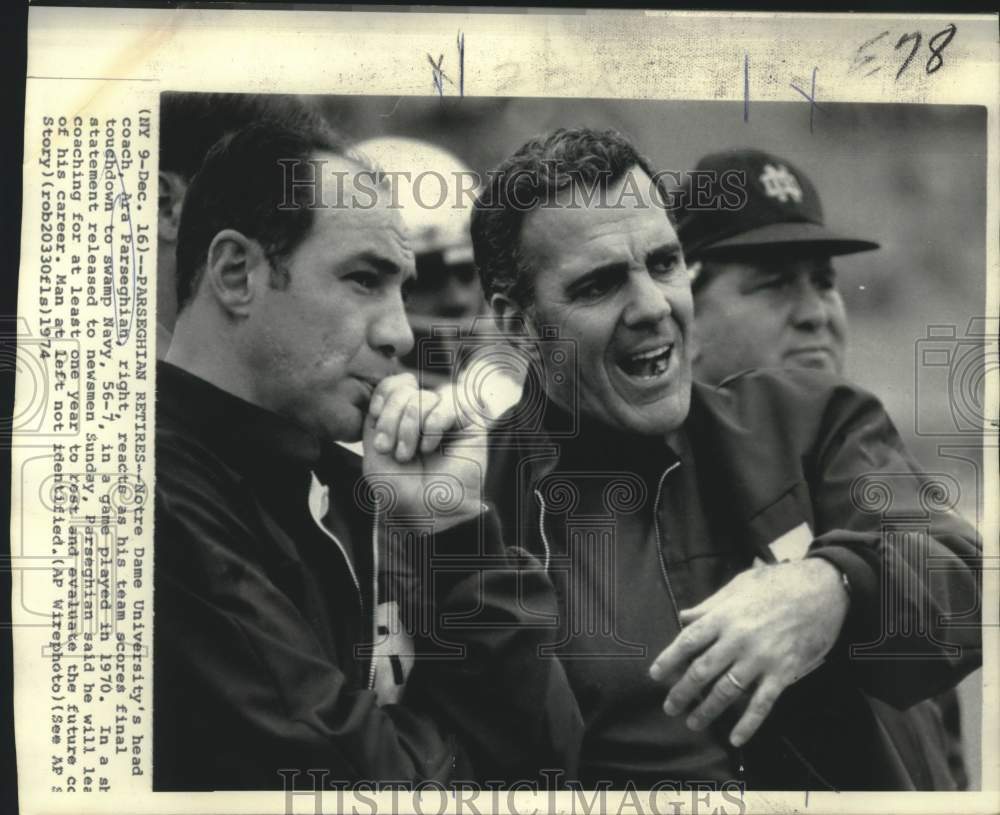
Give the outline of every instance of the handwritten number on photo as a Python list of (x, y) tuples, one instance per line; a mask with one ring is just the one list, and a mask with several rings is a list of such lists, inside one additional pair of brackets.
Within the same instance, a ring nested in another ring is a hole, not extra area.
[[(932, 55), (928, 60), (925, 69), (927, 74), (933, 74), (943, 66), (944, 61), (941, 53), (954, 37), (958, 28), (953, 24), (949, 24), (946, 28), (934, 35), (929, 42), (929, 49)], [(937, 40), (944, 40), (940, 42)]]
[(912, 48), (902, 64), (896, 74), (897, 81), (902, 74), (909, 66), (912, 60), (916, 54), (922, 42), (922, 37), (919, 31), (911, 33), (902, 35), (897, 42), (895, 46), (895, 50), (899, 50), (905, 46), (908, 42), (913, 42)]
[[(925, 74), (930, 75), (938, 71), (945, 63), (943, 52), (958, 32), (955, 24), (948, 24), (945, 28), (935, 33), (925, 40), (923, 33), (918, 30), (901, 34), (893, 45), (893, 51), (900, 54), (902, 61), (895, 73), (895, 80), (899, 80), (910, 67), (925, 42), (930, 54), (925, 65)], [(864, 42), (858, 47), (850, 71), (866, 68), (865, 77), (871, 76), (879, 72), (885, 65), (879, 64), (879, 55), (871, 52), (891, 34), (890, 30), (884, 30)], [(891, 61), (886, 57), (886, 64)]]

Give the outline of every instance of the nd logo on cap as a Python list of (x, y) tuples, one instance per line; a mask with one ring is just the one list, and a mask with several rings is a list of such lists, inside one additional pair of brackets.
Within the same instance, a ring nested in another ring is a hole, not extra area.
[[(746, 148), (715, 153), (704, 156), (680, 187), (677, 204), (673, 213), (686, 259), (690, 262), (712, 258), (742, 259), (761, 252), (788, 251), (808, 251), (833, 256), (878, 249), (877, 242), (843, 235), (827, 227), (818, 193), (810, 178), (790, 161), (765, 151)], [(722, 182), (726, 179), (730, 193), (734, 178), (739, 179), (744, 192), (742, 206), (723, 206), (726, 201)], [(713, 203), (707, 207), (699, 202), (706, 197)], [(694, 181), (697, 176), (699, 197), (695, 195)]]
[(795, 176), (782, 164), (776, 167), (769, 163), (764, 165), (764, 172), (760, 175), (759, 179), (767, 196), (778, 199), (783, 203), (793, 200), (797, 203), (802, 203), (803, 193)]

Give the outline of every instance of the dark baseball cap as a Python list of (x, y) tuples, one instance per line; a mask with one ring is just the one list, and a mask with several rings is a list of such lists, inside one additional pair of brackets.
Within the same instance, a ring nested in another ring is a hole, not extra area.
[(680, 240), (686, 256), (691, 259), (738, 257), (778, 250), (806, 249), (831, 256), (850, 254), (880, 248), (878, 243), (839, 234), (826, 227), (820, 198), (811, 180), (791, 162), (760, 150), (740, 149), (710, 154), (702, 158), (675, 194), (674, 215)]

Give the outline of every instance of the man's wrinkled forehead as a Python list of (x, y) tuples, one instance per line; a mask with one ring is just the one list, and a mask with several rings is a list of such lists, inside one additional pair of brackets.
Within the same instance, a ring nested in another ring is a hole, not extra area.
[(392, 248), (404, 280), (412, 280), (416, 278), (416, 260), (411, 241), (409, 232), (402, 217), (398, 211), (390, 208), (382, 209), (388, 221), (384, 227), (387, 242)]
[(415, 277), (415, 259), (407, 229), (399, 210), (391, 206), (391, 190), (383, 183), (378, 183), (377, 174), (371, 167), (350, 158), (330, 153), (317, 153), (314, 159), (320, 172), (319, 182), (321, 195), (316, 197), (317, 220), (327, 224), (328, 240), (333, 241), (352, 255), (366, 260), (389, 271), (389, 266), (393, 264), (406, 280)]
[(525, 254), (540, 267), (554, 260), (555, 256), (585, 258), (590, 255), (601, 256), (622, 251), (648, 248), (647, 244), (676, 240), (676, 234), (663, 207), (657, 202), (654, 181), (637, 165), (586, 203), (582, 204), (579, 191), (569, 188), (561, 190), (551, 206), (539, 208), (527, 215), (522, 226), (521, 247)]
[(351, 230), (353, 237), (351, 241), (355, 256), (366, 261), (386, 274), (400, 274), (403, 282), (416, 278), (416, 262), (407, 231), (398, 211), (384, 208), (379, 212), (371, 211), (361, 212), (362, 227)]

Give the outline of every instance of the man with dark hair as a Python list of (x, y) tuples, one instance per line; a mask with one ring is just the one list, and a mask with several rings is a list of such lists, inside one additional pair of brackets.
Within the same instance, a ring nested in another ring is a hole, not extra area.
[[(680, 191), (674, 216), (692, 280), (695, 313), (692, 362), (695, 377), (712, 385), (750, 368), (808, 368), (843, 374), (848, 336), (848, 321), (833, 258), (878, 249), (878, 243), (842, 234), (827, 225), (819, 193), (809, 176), (785, 158), (760, 150), (738, 149), (709, 154), (701, 158)], [(963, 759), (957, 691), (951, 689), (936, 699), (920, 703), (906, 712), (908, 722), (884, 705), (878, 710), (881, 723), (893, 732), (901, 730), (916, 732), (935, 789), (966, 789), (968, 782)], [(726, 178), (737, 178), (742, 192), (738, 206), (725, 206), (724, 186)]]
[(165, 358), (172, 334), (177, 311), (175, 274), (177, 237), (184, 198), (188, 185), (200, 166), (208, 150), (224, 136), (267, 115), (289, 123), (301, 118), (317, 121), (317, 117), (300, 97), (277, 94), (256, 94), (165, 92), (160, 96), (160, 144), (158, 184), (157, 324), (157, 359)]
[[(526, 267), (520, 240), (520, 231), (524, 216), (533, 209), (563, 206), (556, 198), (557, 192), (569, 197), (564, 206), (578, 208), (585, 202), (596, 200), (613, 207), (620, 205), (631, 189), (622, 187), (617, 201), (608, 201), (608, 183), (624, 178), (631, 167), (639, 168), (649, 181), (649, 191), (659, 197), (664, 191), (661, 187), (661, 175), (654, 172), (647, 160), (627, 141), (618, 138), (596, 139), (590, 130), (559, 130), (547, 139), (530, 141), (489, 176), (491, 182), (478, 196), (474, 218), (475, 257), (482, 279), (491, 281), (486, 293), (500, 293), (516, 299), (530, 299), (533, 276)], [(566, 161), (567, 154), (573, 156), (573, 161)]]
[[(953, 685), (981, 661), (980, 633), (975, 626), (949, 627), (946, 620), (975, 605), (979, 543), (975, 531), (951, 511), (954, 495), (929, 506), (925, 493), (935, 485), (909, 456), (878, 400), (851, 385), (817, 371), (747, 374), (716, 390), (691, 381), (692, 302), (688, 271), (655, 174), (627, 140), (615, 132), (560, 130), (528, 143), (501, 165), (477, 204), (471, 223), (475, 255), (493, 310), (510, 326), (522, 325), (536, 346), (540, 389), (530, 389), (492, 433), (486, 495), (497, 504), (504, 533), (543, 559), (559, 588), (562, 638), (549, 650), (562, 658), (586, 725), (579, 778), (585, 784), (677, 789), (679, 785), (740, 783), (751, 789), (929, 789), (927, 770), (887, 739), (869, 705), (872, 696), (902, 708)], [(870, 488), (889, 482), (894, 514), (920, 519), (928, 533), (917, 542), (888, 530)], [(541, 405), (526, 404), (540, 390)]]
[[(525, 624), (523, 599), (555, 611), (551, 585), (529, 559), (503, 548), (493, 515), (480, 501), (483, 445), (474, 435), (456, 439), (454, 407), (440, 394), (418, 390), (411, 374), (395, 374), (397, 360), (413, 344), (401, 293), (415, 268), (402, 223), (375, 174), (320, 125), (260, 120), (215, 144), (190, 185), (178, 237), (178, 321), (168, 356), (157, 369), (154, 788), (159, 789), (272, 789), (291, 784), (333, 784), (533, 778), (541, 767), (573, 765), (579, 721), (557, 661), (537, 656), (545, 631)], [(364, 438), (364, 460), (333, 443)], [(471, 625), (443, 627), (443, 619), (475, 612)]]

